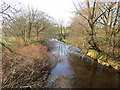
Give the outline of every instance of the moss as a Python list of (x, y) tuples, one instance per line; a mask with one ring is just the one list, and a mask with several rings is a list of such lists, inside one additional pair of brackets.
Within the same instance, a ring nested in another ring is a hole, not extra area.
[(106, 63), (107, 59), (107, 55), (103, 53), (100, 53), (98, 57), (98, 60), (105, 61)]
[(98, 59), (97, 58), (99, 54), (97, 51), (93, 50), (89, 50), (87, 53), (88, 56), (94, 59)]
[(119, 67), (117, 66), (112, 67), (117, 70), (119, 70)]
[[(118, 61), (112, 60), (108, 60), (108, 57), (106, 53), (102, 52), (98, 52), (91, 47), (90, 46), (89, 50), (88, 50), (86, 55), (94, 59), (95, 60), (97, 60), (97, 62), (103, 65), (111, 67), (117, 70), (120, 70), (120, 61), (116, 62)], [(63, 42), (68, 43), (68, 42), (72, 44), (73, 46), (78, 47), (80, 43), (76, 42), (77, 43), (72, 43), (72, 42), (65, 39), (62, 39)], [(84, 46), (84, 45), (83, 44), (83, 46)]]
[(105, 53), (101, 53), (99, 54), (98, 63), (99, 63), (106, 66), (110, 66), (115, 69), (118, 70), (120, 69), (120, 61), (112, 60), (108, 60), (107, 62), (107, 55)]
[(63, 39), (62, 38), (62, 42), (68, 43), (67, 42), (67, 40)]
[(119, 61), (115, 61), (111, 60), (112, 61), (108, 61), (108, 64), (115, 69), (118, 70), (120, 69), (120, 62)]
[(110, 66), (117, 70), (119, 70), (120, 68), (120, 62), (119, 61), (111, 60), (106, 60), (108, 59), (106, 54), (103, 52), (98, 52), (92, 49), (90, 49), (87, 53), (88, 56), (94, 59), (97, 59), (97, 62), (101, 64), (106, 66)]
[(101, 63), (101, 60), (98, 60), (98, 63)]
[(106, 65), (106, 66), (110, 66), (107, 62)]

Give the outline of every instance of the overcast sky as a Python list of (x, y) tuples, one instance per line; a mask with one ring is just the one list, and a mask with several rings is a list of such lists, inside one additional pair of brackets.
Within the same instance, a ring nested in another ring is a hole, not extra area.
[[(64, 21), (64, 24), (69, 24), (72, 17), (73, 17), (73, 13), (70, 12), (74, 11), (74, 7), (73, 2), (77, 3), (78, 2), (80, 1), (81, 2), (86, 0), (1, 0), (7, 2), (11, 2), (12, 4), (16, 2), (20, 2), (22, 3), (27, 7), (28, 5), (33, 8), (36, 9), (37, 9), (46, 13), (50, 16), (54, 18), (57, 22), (60, 20)], [(100, 0), (103, 1), (109, 1), (107, 0)], [(112, 0), (110, 1), (115, 1), (113, 0)]]
[(15, 6), (12, 4), (19, 3), (24, 4), (25, 6), (25, 8), (27, 8), (29, 4), (29, 7), (31, 7), (38, 10), (42, 11), (46, 13), (50, 16), (54, 18), (57, 22), (60, 20), (64, 21), (64, 24), (68, 24), (69, 23), (71, 18), (73, 17), (73, 13), (71, 13), (74, 9), (73, 1), (77, 1), (75, 0), (0, 0), (0, 2), (3, 1), (1, 2), (5, 2), (9, 4)]
[(21, 2), (26, 5), (24, 6), (27, 6), (28, 5), (36, 9), (43, 11), (48, 14), (48, 15), (52, 17), (58, 22), (60, 20), (64, 21), (64, 24), (69, 24), (70, 20), (70, 19), (73, 15), (73, 13), (71, 13), (74, 9), (73, 0), (22, 0), (18, 1)]

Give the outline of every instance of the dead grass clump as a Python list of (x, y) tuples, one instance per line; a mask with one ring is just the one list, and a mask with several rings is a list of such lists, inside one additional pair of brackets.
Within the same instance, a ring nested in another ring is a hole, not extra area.
[(3, 58), (2, 67), (3, 71), (2, 72), (2, 87), (5, 88), (22, 88), (27, 87), (38, 88), (43, 86), (44, 85), (44, 81), (45, 81), (49, 72), (48, 65), (48, 52), (46, 47), (38, 44), (32, 44), (34, 45), (24, 46), (17, 49), (16, 48), (17, 52), (18, 53), (22, 55), (15, 55), (9, 54), (11, 53), (5, 50), (3, 52), (3, 56), (2, 60)]

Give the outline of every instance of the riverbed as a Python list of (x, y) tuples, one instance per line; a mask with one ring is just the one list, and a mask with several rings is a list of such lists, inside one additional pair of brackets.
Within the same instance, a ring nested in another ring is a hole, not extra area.
[(52, 69), (47, 81), (46, 86), (52, 88), (119, 88), (120, 86), (120, 74), (115, 71), (114, 69), (104, 66), (101, 65), (94, 61), (93, 61), (86, 56), (84, 54), (79, 48), (74, 47), (70, 45), (57, 40), (58, 39), (52, 39), (50, 40), (49, 41), (49, 45), (50, 43), (52, 48), (51, 50), (52, 54), (56, 57), (57, 57), (57, 62), (56, 66)]

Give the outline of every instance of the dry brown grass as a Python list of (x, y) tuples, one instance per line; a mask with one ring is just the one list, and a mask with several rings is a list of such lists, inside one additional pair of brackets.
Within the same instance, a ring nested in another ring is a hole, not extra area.
[(49, 58), (48, 60), (49, 54), (47, 48), (45, 46), (38, 44), (31, 44), (33, 45), (23, 46), (19, 48), (16, 48), (16, 52), (22, 55), (12, 55), (11, 53), (4, 49), (3, 52), (3, 56), (2, 61), (3, 59), (2, 66), (3, 71), (2, 74), (2, 87), (5, 88), (20, 88), (29, 87), (36, 88), (41, 87), (43, 86), (49, 72), (48, 62)]

